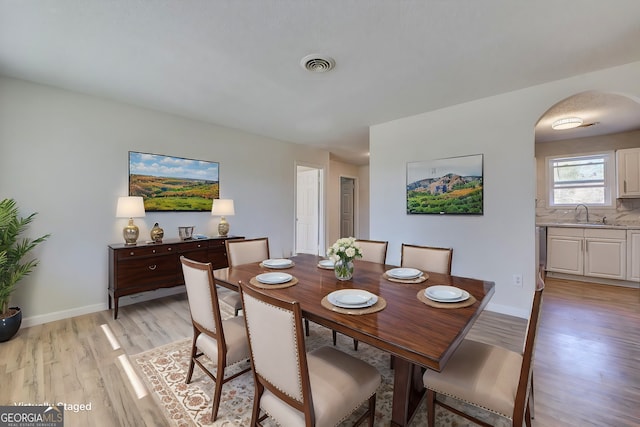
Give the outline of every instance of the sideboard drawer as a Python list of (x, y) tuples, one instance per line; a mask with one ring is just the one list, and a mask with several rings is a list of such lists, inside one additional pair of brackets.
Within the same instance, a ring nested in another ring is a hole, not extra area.
[(118, 266), (117, 279), (119, 288), (135, 287), (166, 282), (175, 282), (178, 262), (177, 255), (169, 255), (167, 256), (150, 257), (121, 261)]
[(176, 249), (173, 245), (160, 245), (156, 246), (132, 247), (117, 251), (117, 258), (120, 260), (131, 258), (147, 257), (148, 256), (162, 255), (174, 253)]

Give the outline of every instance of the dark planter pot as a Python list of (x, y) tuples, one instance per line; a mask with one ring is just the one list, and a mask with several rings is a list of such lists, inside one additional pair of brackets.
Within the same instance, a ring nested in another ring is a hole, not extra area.
[(22, 317), (22, 313), (20, 307), (10, 307), (10, 311), (15, 310), (13, 314), (6, 318), (0, 318), (0, 342), (5, 342), (12, 338), (18, 331), (21, 325)]

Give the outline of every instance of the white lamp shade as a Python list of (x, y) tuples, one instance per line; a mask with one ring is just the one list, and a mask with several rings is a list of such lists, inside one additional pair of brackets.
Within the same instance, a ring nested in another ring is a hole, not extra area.
[(144, 205), (143, 198), (139, 196), (129, 196), (127, 197), (119, 197), (117, 204), (116, 217), (120, 218), (124, 218), (145, 217), (145, 210)]
[(231, 216), (235, 214), (234, 207), (234, 201), (231, 199), (214, 199), (212, 206), (212, 210), (211, 212), (212, 216)]

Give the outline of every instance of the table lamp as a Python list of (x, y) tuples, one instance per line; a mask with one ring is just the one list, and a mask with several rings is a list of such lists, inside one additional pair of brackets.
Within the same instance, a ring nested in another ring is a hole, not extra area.
[(226, 221), (225, 216), (230, 216), (235, 214), (234, 208), (234, 204), (233, 200), (229, 199), (214, 199), (211, 212), (212, 216), (221, 216), (220, 222), (218, 226), (218, 233), (220, 236), (227, 237), (230, 227), (228, 222)]
[(136, 245), (139, 234), (139, 228), (134, 224), (133, 219), (135, 217), (145, 217), (145, 211), (143, 198), (139, 196), (131, 196), (127, 197), (119, 197), (117, 204), (116, 217), (121, 218), (129, 218), (128, 225), (124, 227), (123, 234), (126, 245)]

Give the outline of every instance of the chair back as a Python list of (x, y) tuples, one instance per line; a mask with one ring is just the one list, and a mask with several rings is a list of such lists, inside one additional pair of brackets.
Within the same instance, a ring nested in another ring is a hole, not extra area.
[(264, 237), (265, 238), (247, 239), (229, 239), (225, 241), (227, 255), (228, 265), (233, 266), (250, 263), (259, 262), (269, 258), (269, 247), (268, 238)]
[(182, 266), (189, 307), (194, 328), (200, 332), (208, 335), (217, 340), (218, 344), (224, 347), (225, 343), (217, 293), (217, 289), (215, 285), (211, 263), (203, 263), (188, 259), (181, 255), (180, 259)]
[(385, 264), (388, 245), (388, 241), (363, 240), (357, 239), (356, 244), (361, 248), (362, 256), (362, 260), (376, 263)]
[(401, 255), (401, 266), (414, 268), (426, 271), (451, 275), (453, 248), (446, 248), (414, 245), (402, 244)]
[[(299, 303), (281, 300), (265, 294), (245, 284), (240, 283), (240, 291), (243, 303), (245, 320), (248, 333), (252, 367), (258, 390), (264, 387), (277, 397), (299, 411), (305, 413), (306, 425), (311, 425), (314, 418), (302, 322), (302, 314)], [(258, 403), (262, 393), (254, 397)]]
[(531, 392), (531, 387), (533, 367), (533, 360), (535, 347), (535, 343), (542, 305), (542, 295), (545, 284), (540, 274), (537, 280), (531, 312), (528, 323), (523, 352), (523, 357), (518, 386), (516, 393), (513, 418), (513, 425), (522, 425), (527, 407), (527, 403)]

